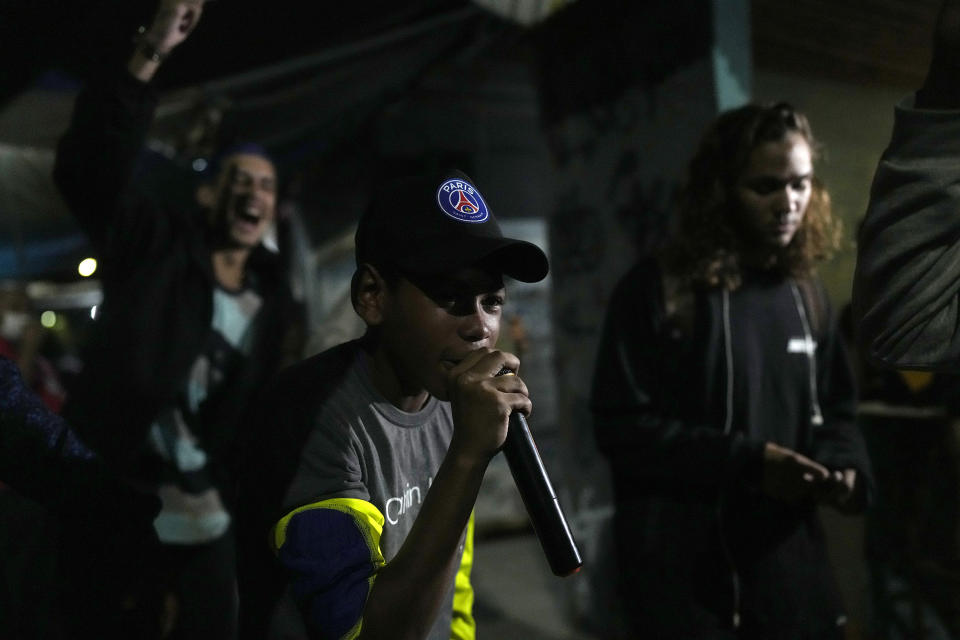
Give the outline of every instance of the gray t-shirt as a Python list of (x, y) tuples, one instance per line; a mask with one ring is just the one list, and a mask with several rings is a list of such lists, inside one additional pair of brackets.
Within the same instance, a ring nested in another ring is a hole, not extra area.
[[(367, 502), (382, 514), (384, 521), (379, 546), (385, 562), (389, 563), (399, 550), (411, 528), (447, 450), (453, 433), (453, 422), (449, 403), (431, 397), (420, 411), (409, 413), (402, 411), (383, 398), (375, 388), (362, 352), (358, 348), (354, 361), (347, 369), (340, 383), (323, 402), (301, 454), (298, 466), (284, 499), (284, 512), (289, 512), (330, 499), (349, 498)], [(451, 584), (450, 597), (451, 606), (442, 611), (429, 637), (447, 640), (450, 636), (454, 591)], [(323, 525), (316, 524), (323, 515), (307, 512), (316, 522), (311, 525), (314, 541), (293, 543), (302, 547), (315, 545), (316, 532), (338, 541), (327, 545), (341, 544), (339, 528), (335, 536)], [(352, 548), (341, 552), (331, 548), (319, 552), (314, 548), (296, 550), (295, 554), (280, 552), (280, 558), (332, 554), (341, 558)], [(308, 577), (305, 582), (316, 582), (316, 577)]]

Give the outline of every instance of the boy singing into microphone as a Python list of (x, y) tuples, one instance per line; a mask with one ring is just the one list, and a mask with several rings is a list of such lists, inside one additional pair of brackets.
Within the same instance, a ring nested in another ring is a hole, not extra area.
[(260, 638), (303, 624), (311, 638), (474, 638), (469, 575), (472, 557), (472, 509), (488, 462), (504, 443), (509, 416), (514, 410), (529, 414), (532, 405), (520, 376), (496, 376), (501, 369), (520, 370), (517, 356), (496, 350), (505, 295), (503, 275), (525, 282), (539, 282), (548, 272), (547, 256), (531, 243), (503, 237), (490, 208), (473, 181), (456, 171), (437, 179), (416, 178), (396, 183), (377, 194), (360, 222), (356, 238), (357, 268), (352, 281), (352, 305), (368, 327), (365, 335), (287, 369), (274, 383), (257, 424), (258, 441), (250, 444), (257, 460), (245, 471), (241, 500), (241, 601), (243, 637)]

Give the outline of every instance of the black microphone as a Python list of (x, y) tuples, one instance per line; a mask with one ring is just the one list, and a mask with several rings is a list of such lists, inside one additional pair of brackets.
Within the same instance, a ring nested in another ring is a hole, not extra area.
[[(583, 564), (579, 551), (551, 483), (525, 418), (521, 413), (514, 412), (510, 415), (508, 430), (503, 450), (510, 470), (531, 522), (554, 575), (567, 576), (577, 572)], [(497, 375), (514, 375), (511, 370), (504, 368)]]

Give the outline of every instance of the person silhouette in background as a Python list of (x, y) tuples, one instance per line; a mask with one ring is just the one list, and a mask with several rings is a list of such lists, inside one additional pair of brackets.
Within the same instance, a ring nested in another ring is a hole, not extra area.
[[(1, 541), (5, 579), (0, 586), (0, 637), (86, 639), (159, 638), (163, 630), (162, 571), (152, 560), (158, 545), (152, 522), (160, 506), (156, 497), (134, 490), (121, 481), (55, 412), (26, 384), (15, 362), (0, 355), (0, 482), (45, 508), (54, 518), (43, 518), (44, 528), (23, 530), (19, 523), (36, 524), (36, 520), (5, 519)], [(15, 514), (30, 515), (21, 506)], [(0, 505), (11, 504), (5, 496)]]
[(619, 557), (628, 558), (619, 579), (631, 637), (683, 638), (810, 639), (843, 638), (845, 619), (817, 514), (818, 505), (829, 505), (848, 513), (863, 510), (870, 492), (870, 470), (863, 442), (854, 425), (855, 393), (851, 372), (823, 287), (813, 271), (837, 240), (826, 191), (813, 175), (816, 144), (806, 117), (788, 104), (752, 104), (721, 114), (707, 130), (689, 166), (674, 237), (655, 257), (641, 260), (618, 284), (610, 301), (597, 358), (591, 400), (598, 446), (610, 461), (615, 491), (614, 531)]
[(92, 242), (102, 266), (104, 298), (90, 343), (83, 354), (85, 366), (64, 409), (65, 415), (91, 447), (132, 483), (159, 494), (163, 506), (155, 522), (165, 565), (171, 574), (174, 618), (171, 638), (231, 639), (236, 635), (237, 605), (232, 517), (237, 458), (243, 441), (239, 423), (264, 380), (283, 364), (299, 359), (298, 310), (291, 297), (280, 258), (261, 243), (275, 219), (278, 193), (278, 172), (263, 148), (251, 143), (225, 149), (216, 160), (217, 175), (211, 188), (201, 190), (200, 207), (192, 208), (143, 192), (132, 178), (157, 102), (152, 80), (165, 59), (195, 30), (206, 4), (201, 0), (161, 0), (152, 22), (137, 39), (125, 64), (103, 70), (84, 87), (77, 99), (72, 120), (57, 149), (54, 179), (72, 213)]

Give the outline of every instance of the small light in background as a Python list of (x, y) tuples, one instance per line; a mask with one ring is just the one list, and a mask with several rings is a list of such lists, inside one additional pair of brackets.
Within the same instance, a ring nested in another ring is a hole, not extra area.
[(90, 318), (95, 320), (97, 316), (98, 312), (98, 307), (97, 305), (93, 305), (90, 309)]
[(195, 171), (199, 173), (202, 172), (207, 168), (208, 164), (207, 160), (203, 158), (197, 158), (192, 161), (192, 166)]
[(84, 277), (88, 277), (92, 275), (96, 270), (97, 266), (97, 261), (93, 258), (86, 258), (79, 263), (78, 267), (78, 271), (80, 275)]
[(48, 329), (52, 328), (56, 325), (57, 319), (56, 312), (49, 310), (42, 312), (40, 319), (41, 325)]

